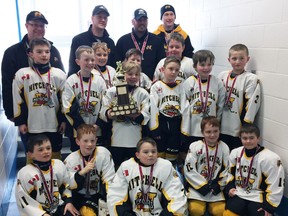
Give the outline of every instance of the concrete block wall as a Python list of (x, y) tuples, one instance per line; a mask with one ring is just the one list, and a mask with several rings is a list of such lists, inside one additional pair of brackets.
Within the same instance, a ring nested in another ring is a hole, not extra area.
[[(195, 0), (190, 0), (190, 10), (191, 18), (185, 23), (188, 29), (195, 50), (204, 49), (209, 49), (215, 53), (216, 60), (213, 73), (216, 74), (231, 67), (227, 61), (229, 48), (236, 43), (243, 43), (247, 45), (250, 50), (251, 58), (246, 70), (255, 70), (261, 81), (263, 93), (262, 98), (262, 106), (257, 118), (257, 123), (262, 131), (262, 143), (269, 148), (281, 156), (286, 174), (286, 179), (288, 179), (288, 147), (287, 143), (288, 137), (288, 69), (287, 65), (288, 53), (288, 0), (282, 0), (205, 0), (201, 1)], [(288, 197), (288, 187), (286, 187), (284, 196)]]

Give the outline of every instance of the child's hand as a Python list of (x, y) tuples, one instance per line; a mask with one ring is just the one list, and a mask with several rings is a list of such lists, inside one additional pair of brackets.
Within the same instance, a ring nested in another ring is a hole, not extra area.
[(112, 120), (113, 118), (112, 114), (111, 116), (112, 109), (108, 109), (110, 110), (107, 110), (107, 117)]
[(228, 194), (230, 198), (231, 197), (234, 197), (235, 196), (237, 192), (236, 188), (231, 188), (233, 189), (230, 189)]
[(139, 113), (130, 114), (128, 115), (124, 115), (127, 117), (134, 119), (141, 115), (140, 111)]
[(95, 124), (94, 125), (93, 123), (93, 127), (94, 127), (97, 132), (99, 128), (99, 126)]
[(88, 162), (85, 161), (85, 166), (79, 173), (80, 175), (84, 175), (89, 172), (95, 168), (95, 165), (94, 158), (93, 158)]
[(26, 134), (28, 132), (28, 128), (26, 124), (23, 124), (19, 126), (19, 130), (21, 134)]
[(76, 209), (72, 203), (67, 203), (64, 209), (64, 215), (66, 215), (66, 212), (68, 211), (74, 216), (76, 216), (80, 215), (80, 214), (77, 209)]
[(270, 216), (274, 215), (268, 212), (262, 208), (260, 208), (256, 211), (261, 212), (259, 211), (264, 211), (264, 213), (265, 211), (264, 216)]
[(60, 134), (64, 134), (66, 127), (66, 122), (62, 122), (59, 127), (58, 131)]
[(50, 214), (46, 213), (41, 216), (50, 216)]

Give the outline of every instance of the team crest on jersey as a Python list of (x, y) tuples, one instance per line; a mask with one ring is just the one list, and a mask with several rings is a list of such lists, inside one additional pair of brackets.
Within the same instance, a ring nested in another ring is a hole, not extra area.
[(233, 103), (235, 100), (235, 98), (234, 97), (230, 97), (226, 104), (225, 105), (226, 108), (231, 111), (233, 107)]
[(250, 193), (253, 187), (253, 185), (255, 181), (255, 179), (249, 178), (248, 183), (244, 188), (243, 186), (244, 182), (247, 182), (247, 177), (243, 177), (243, 180), (239, 175), (235, 182), (236, 185), (240, 187), (241, 187), (246, 190), (247, 193)]
[[(193, 106), (192, 114), (201, 114), (202, 112), (202, 105), (201, 101), (198, 100)], [(206, 113), (209, 113), (210, 111), (210, 107), (212, 103), (213, 102), (209, 101), (207, 102)]]
[(96, 105), (98, 104), (98, 101), (89, 101), (87, 108), (86, 107), (86, 102), (85, 100), (81, 100), (80, 103), (80, 112), (79, 110), (80, 115), (87, 113), (92, 116), (93, 116), (97, 115), (93, 112), (95, 112)]
[(148, 192), (148, 193), (144, 195), (142, 192), (143, 191), (141, 191), (136, 194), (135, 204), (137, 209), (142, 210), (144, 212), (149, 212), (154, 209), (154, 200), (157, 195), (157, 193)]
[(32, 100), (33, 102), (33, 106), (37, 107), (40, 106), (47, 106), (51, 108), (52, 107), (54, 107), (53, 103), (51, 103), (53, 104), (49, 103), (49, 99), (48, 98), (47, 93), (42, 93), (37, 91), (34, 96)]
[(178, 105), (174, 106), (174, 105), (167, 104), (164, 108), (163, 110), (163, 114), (165, 114), (167, 116), (173, 117), (181, 115), (180, 114), (180, 106)]

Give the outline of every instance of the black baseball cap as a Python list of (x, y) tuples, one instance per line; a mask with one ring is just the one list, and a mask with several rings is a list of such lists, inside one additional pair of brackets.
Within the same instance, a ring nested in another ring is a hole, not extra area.
[(97, 5), (94, 9), (92, 13), (92, 16), (94, 16), (102, 12), (104, 12), (107, 16), (111, 16), (110, 15), (107, 9), (104, 5)]
[(148, 19), (147, 13), (144, 9), (138, 8), (140, 9), (136, 9), (134, 12), (134, 18), (135, 20), (139, 20), (140, 18), (145, 17)]
[(42, 13), (38, 11), (32, 11), (27, 15), (26, 20), (26, 22), (31, 21), (37, 20), (41, 21), (46, 24), (48, 24), (48, 22)]

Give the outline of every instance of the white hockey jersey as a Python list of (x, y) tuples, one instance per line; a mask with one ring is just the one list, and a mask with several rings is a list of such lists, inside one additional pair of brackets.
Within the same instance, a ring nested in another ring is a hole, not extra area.
[[(15, 192), (15, 195), (18, 209), (21, 216), (40, 216), (46, 213), (50, 213), (54, 211), (59, 205), (63, 204), (63, 197), (70, 198), (71, 196), (71, 192), (69, 188), (69, 176), (67, 172), (66, 168), (62, 161), (56, 159), (52, 159), (51, 163), (53, 171), (53, 203), (54, 204), (50, 205), (45, 191), (41, 176), (38, 169), (32, 164), (27, 165), (20, 170), (17, 175), (17, 184)], [(50, 189), (50, 171), (49, 170), (45, 171), (42, 171), (46, 181), (49, 189)], [(60, 194), (59, 188), (64, 186), (64, 191)], [(36, 197), (34, 199), (32, 196), (33, 193)]]
[[(89, 81), (87, 82), (83, 81), (83, 88), (84, 94), (83, 96), (80, 80), (79, 72), (69, 76), (66, 82), (64, 90), (62, 95), (63, 107), (63, 112), (71, 125), (75, 127), (75, 125), (79, 126), (79, 122), (83, 120), (86, 124), (92, 125), (96, 123), (100, 111), (102, 98), (106, 90), (106, 85), (102, 78), (93, 74), (91, 76), (91, 83), (89, 99), (88, 106), (87, 104)], [(97, 130), (97, 135), (100, 136), (101, 134), (101, 129)], [(76, 137), (76, 130), (74, 127), (74, 137)]]
[[(284, 170), (279, 156), (273, 152), (265, 148), (261, 147), (260, 151), (255, 155), (253, 162), (250, 168), (252, 157), (248, 157), (244, 150), (242, 157), (241, 156), (244, 147), (240, 147), (233, 150), (230, 155), (230, 173), (229, 177), (228, 182), (234, 181), (234, 186), (237, 190), (236, 195), (243, 199), (251, 201), (260, 203), (264, 203), (269, 206), (269, 204), (272, 208), (276, 208), (279, 205), (283, 195), (284, 187)], [(247, 182), (247, 186), (243, 187), (244, 181)], [(249, 179), (246, 180), (250, 169), (250, 173)]]
[[(190, 145), (188, 153), (185, 162), (184, 170), (184, 174), (186, 179), (189, 184), (189, 191), (187, 195), (187, 199), (194, 199), (203, 201), (208, 202), (213, 202), (218, 201), (225, 200), (223, 192), (219, 192), (216, 196), (209, 192), (205, 197), (196, 190), (207, 184), (209, 184), (208, 179), (209, 173), (207, 165), (206, 146), (202, 139), (198, 141), (194, 142)], [(229, 147), (223, 142), (219, 140), (217, 154), (215, 159), (216, 147), (208, 147), (209, 166), (212, 168), (213, 166), (214, 159), (215, 161), (214, 169), (210, 171), (212, 171), (212, 176), (211, 180), (217, 181), (222, 189), (226, 186), (228, 176), (229, 166)]]
[[(66, 79), (66, 74), (61, 70), (57, 68), (51, 67), (50, 70), (50, 93), (47, 92), (48, 80), (48, 73), (42, 74), (41, 77), (30, 67), (26, 67), (18, 70), (13, 81), (13, 101), (15, 124), (18, 126), (23, 124), (27, 124), (28, 132), (32, 133), (53, 132), (57, 132), (58, 128), (58, 117), (57, 115), (59, 110), (61, 111), (60, 105), (61, 95), (64, 88), (64, 84)], [(48, 98), (49, 98), (48, 93), (50, 96), (50, 104)]]
[[(227, 103), (223, 110), (221, 125), (221, 133), (224, 134), (236, 137), (239, 136), (239, 132), (243, 122), (249, 123), (253, 123), (256, 115), (260, 107), (261, 101), (261, 92), (260, 85), (258, 77), (254, 74), (246, 71), (236, 77), (232, 78), (229, 76), (231, 71), (224, 71), (219, 74), (218, 78), (222, 81), (226, 90), (226, 97)], [(237, 79), (232, 90), (231, 89), (232, 84), (235, 79)], [(231, 90), (231, 96), (227, 99), (228, 95)]]
[[(149, 99), (149, 95), (147, 91), (140, 87), (136, 87), (133, 91), (129, 93), (129, 97), (133, 99), (137, 106), (143, 117), (143, 121), (141, 123), (137, 123), (131, 119), (127, 117), (123, 116), (119, 116), (112, 120), (112, 127), (111, 146), (116, 147), (135, 148), (137, 143), (142, 137), (142, 125), (146, 125), (150, 118), (149, 107), (150, 104)], [(102, 107), (100, 111), (100, 118), (107, 122), (108, 120), (106, 116), (107, 109), (112, 109), (113, 104), (117, 104), (117, 100), (116, 87), (114, 86), (109, 88), (103, 98), (102, 103)]]
[[(184, 81), (183, 85), (185, 92), (187, 100), (188, 99), (190, 107), (190, 113), (189, 136), (203, 137), (200, 126), (203, 116), (202, 110), (201, 95), (199, 84), (197, 76), (191, 76), (186, 80)], [(210, 82), (209, 86), (206, 110), (206, 114), (210, 116), (214, 116), (221, 120), (225, 97), (225, 89), (222, 83), (219, 79), (212, 75), (210, 75)], [(207, 82), (201, 82), (201, 86), (203, 101), (204, 104), (206, 104), (207, 86)]]
[[(90, 186), (89, 191), (91, 196), (99, 193), (100, 187), (100, 181), (106, 186), (106, 192), (108, 187), (108, 186), (115, 174), (114, 163), (112, 157), (110, 153), (106, 148), (101, 146), (97, 146), (93, 156), (95, 165), (95, 169), (90, 171), (90, 180), (89, 184)], [(81, 187), (75, 180), (75, 173), (83, 169), (85, 166), (83, 163), (83, 158), (79, 150), (74, 152), (67, 156), (64, 162), (68, 170), (70, 178), (70, 186), (71, 190), (76, 189), (77, 187), (78, 193), (85, 195), (86, 193), (86, 189), (87, 185), (84, 183), (83, 188), (78, 188)]]
[(162, 81), (158, 81), (153, 84), (150, 90), (150, 106), (151, 118), (149, 124), (151, 131), (155, 130), (159, 128), (159, 115), (160, 113), (167, 117), (171, 118), (173, 117), (182, 116), (181, 129), (181, 133), (186, 135), (190, 132), (188, 131), (189, 125), (189, 104), (186, 99), (184, 89), (182, 84), (178, 84), (173, 87), (168, 86), (167, 84)]
[[(193, 65), (193, 60), (190, 58), (184, 56), (181, 61), (181, 64), (179, 73), (177, 79), (176, 77), (176, 81), (177, 83), (182, 82), (192, 75), (196, 75), (197, 73), (194, 68)], [(163, 80), (164, 76), (163, 72), (162, 72), (164, 64), (166, 58), (164, 58), (160, 60), (156, 67), (154, 74), (153, 81), (162, 80)]]
[[(143, 174), (143, 181), (141, 181), (139, 165), (133, 157), (121, 164), (113, 180), (108, 189), (107, 201), (109, 212), (111, 216), (117, 215), (121, 208), (125, 208), (125, 203), (129, 202), (133, 205), (131, 210), (139, 216), (146, 215), (159, 215), (163, 211), (171, 213), (174, 215), (188, 215), (187, 208), (187, 199), (185, 195), (183, 186), (175, 170), (169, 161), (161, 158), (158, 158), (153, 168), (153, 174), (152, 182), (149, 181), (151, 170), (151, 166), (147, 167), (141, 166)], [(150, 183), (150, 187), (147, 193), (147, 198), (146, 201), (143, 197), (142, 189), (147, 190), (149, 183)], [(165, 204), (161, 203), (164, 199), (168, 202)]]
[(113, 80), (115, 79), (116, 71), (114, 68), (108, 65), (106, 65), (106, 70), (103, 72), (99, 71), (95, 69), (94, 69), (90, 72), (96, 75), (96, 76), (100, 76), (105, 82), (107, 89), (113, 86)]

